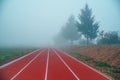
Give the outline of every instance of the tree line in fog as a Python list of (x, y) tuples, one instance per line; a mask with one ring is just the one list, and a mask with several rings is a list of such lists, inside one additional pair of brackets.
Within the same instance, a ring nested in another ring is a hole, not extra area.
[(92, 15), (92, 9), (86, 4), (84, 8), (80, 10), (82, 11), (81, 12), (79, 15), (78, 13), (78, 17), (77, 21), (73, 15), (72, 14), (69, 18), (66, 24), (64, 24), (64, 25), (61, 29), (59, 33), (55, 36), (54, 40), (55, 44), (64, 45), (96, 45), (94, 44), (99, 45), (104, 45), (102, 44), (106, 45), (115, 44), (120, 44), (120, 37), (117, 31), (113, 31), (107, 32), (103, 30), (104, 31), (101, 31), (99, 30), (100, 26), (99, 21), (98, 23), (95, 19), (95, 17), (96, 16)]

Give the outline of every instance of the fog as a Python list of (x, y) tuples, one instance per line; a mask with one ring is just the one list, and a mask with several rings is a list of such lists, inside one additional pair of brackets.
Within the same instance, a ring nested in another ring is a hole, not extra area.
[(120, 5), (119, 7), (120, 1), (118, 0), (0, 0), (0, 47), (9, 47), (30, 46), (40, 47), (41, 46), (53, 46), (54, 44), (53, 39), (55, 35), (59, 32), (61, 28), (67, 21), (69, 16), (72, 14), (77, 18), (79, 13), (80, 13), (80, 9), (84, 7), (87, 2), (90, 8), (92, 8), (93, 14), (95, 15), (95, 19), (100, 22), (100, 29), (103, 30), (112, 31), (110, 30), (115, 30), (119, 31), (120, 29)]

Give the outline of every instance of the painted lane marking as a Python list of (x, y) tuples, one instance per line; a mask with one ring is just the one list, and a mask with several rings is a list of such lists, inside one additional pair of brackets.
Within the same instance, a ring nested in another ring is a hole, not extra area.
[(47, 80), (48, 71), (48, 67), (49, 59), (49, 50), (48, 48), (48, 53), (47, 58), (46, 67), (45, 78), (44, 80)]
[(41, 53), (45, 51), (46, 50), (43, 50), (38, 54), (30, 61), (28, 62), (30, 63), (28, 63), (21, 69), (20, 70), (18, 73), (13, 76), (10, 80), (14, 80), (20, 73), (32, 63)]
[(78, 62), (78, 63), (82, 64), (88, 68), (96, 72), (106, 78), (110, 80), (114, 80), (112, 79), (106, 75), (100, 72), (93, 68), (82, 62), (71, 56), (64, 52), (64, 51), (56, 49), (60, 52), (61, 52), (67, 56)]
[(60, 59), (69, 70), (74, 76), (77, 80), (81, 80), (80, 79), (73, 71), (67, 64), (56, 51), (53, 49), (53, 50), (55, 53)]
[(39, 50), (36, 50), (25, 55), (19, 58), (12, 61), (1, 66), (0, 65), (0, 69), (1, 69), (9, 65), (22, 59), (34, 53), (35, 52), (39, 51), (41, 49), (37, 49)]

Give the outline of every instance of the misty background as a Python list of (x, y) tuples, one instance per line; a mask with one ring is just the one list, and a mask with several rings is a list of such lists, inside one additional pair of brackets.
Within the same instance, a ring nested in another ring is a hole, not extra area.
[(53, 38), (57, 35), (61, 28), (67, 21), (70, 15), (73, 14), (75, 17), (77, 19), (81, 9), (85, 6), (86, 2), (88, 4), (91, 9), (92, 7), (93, 14), (95, 15), (95, 19), (99, 22), (100, 22), (100, 30), (112, 31), (114, 30), (119, 32), (120, 30), (120, 5), (120, 1), (118, 0), (0, 0), (0, 47), (9, 47), (28, 46), (33, 46), (37, 47), (42, 46), (52, 46), (54, 45)]

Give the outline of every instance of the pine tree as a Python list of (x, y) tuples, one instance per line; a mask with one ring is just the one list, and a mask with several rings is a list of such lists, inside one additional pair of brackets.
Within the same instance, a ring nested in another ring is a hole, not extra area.
[(81, 14), (79, 14), (78, 18), (79, 20), (76, 25), (77, 25), (78, 31), (79, 33), (80, 31), (83, 36), (84, 34), (84, 36), (87, 40), (87, 45), (89, 41), (95, 39), (97, 36), (97, 34), (99, 30), (99, 24), (97, 21), (96, 23), (93, 15), (92, 14), (92, 10), (88, 7), (87, 3), (85, 6), (86, 7), (81, 10)]

